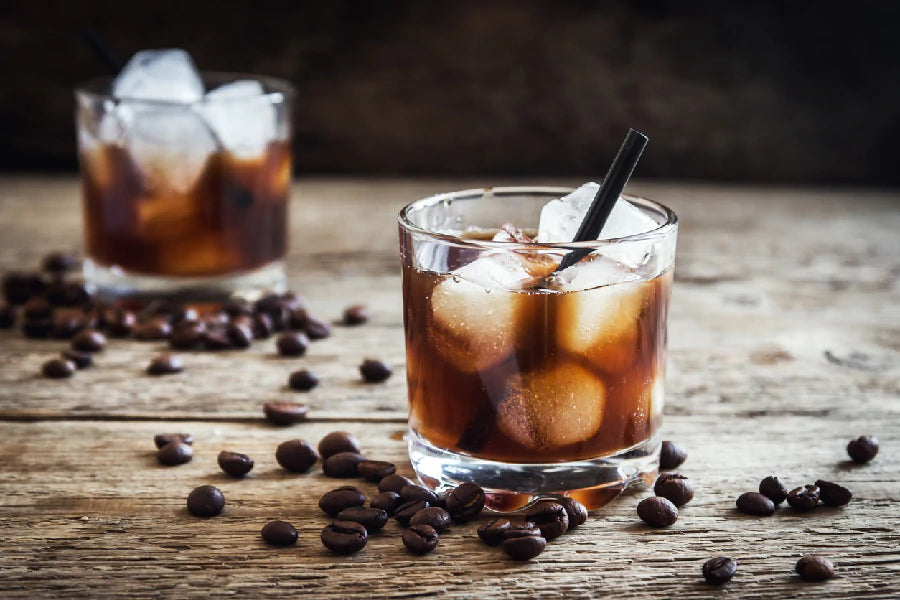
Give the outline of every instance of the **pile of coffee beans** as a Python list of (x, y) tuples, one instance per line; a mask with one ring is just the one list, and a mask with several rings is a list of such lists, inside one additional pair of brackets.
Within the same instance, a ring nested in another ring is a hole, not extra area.
[(745, 514), (759, 516), (769, 516), (775, 513), (778, 506), (785, 501), (790, 507), (796, 511), (804, 512), (812, 510), (821, 504), (832, 507), (839, 507), (847, 505), (852, 498), (852, 492), (839, 484), (818, 479), (814, 484), (808, 484), (794, 488), (789, 491), (785, 485), (775, 476), (769, 476), (760, 481), (757, 492), (747, 492), (740, 495), (736, 501), (737, 510)]

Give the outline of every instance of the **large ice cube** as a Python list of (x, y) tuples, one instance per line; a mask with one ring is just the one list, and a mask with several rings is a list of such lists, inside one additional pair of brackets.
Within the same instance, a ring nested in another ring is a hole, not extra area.
[(250, 80), (239, 80), (224, 85), (207, 93), (203, 101), (197, 108), (216, 133), (225, 148), (242, 157), (250, 157), (262, 155), (268, 143), (276, 138), (276, 108), (265, 95), (264, 89), (258, 81)]
[(202, 80), (189, 54), (181, 49), (164, 49), (162, 50), (146, 50), (136, 53), (129, 61), (114, 81), (112, 89), (113, 95), (118, 98), (189, 103), (200, 100), (203, 96), (204, 88)]
[(586, 441), (596, 433), (602, 423), (606, 394), (605, 386), (599, 377), (583, 367), (571, 362), (563, 362), (546, 369), (524, 373), (511, 377), (507, 384), (504, 397), (497, 407), (497, 425), (504, 434), (530, 449), (550, 449)]
[[(583, 185), (564, 197), (548, 202), (543, 208), (540, 215), (537, 242), (542, 243), (563, 243), (572, 241), (599, 188), (599, 184), (590, 182)], [(620, 198), (615, 204), (604, 226), (598, 239), (607, 239), (618, 238), (650, 231), (658, 227), (657, 222), (625, 199)]]

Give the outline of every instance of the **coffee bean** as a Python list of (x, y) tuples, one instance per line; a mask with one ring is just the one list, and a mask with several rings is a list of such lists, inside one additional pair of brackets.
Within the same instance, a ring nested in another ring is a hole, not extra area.
[(304, 308), (298, 308), (290, 312), (289, 321), (290, 329), (299, 330), (303, 330), (305, 327), (309, 318), (309, 312)]
[(848, 443), (847, 448), (847, 453), (853, 461), (858, 464), (863, 464), (869, 462), (877, 455), (879, 447), (877, 438), (873, 436), (868, 436), (864, 435)]
[(140, 322), (134, 325), (132, 329), (132, 333), (135, 339), (142, 341), (156, 341), (168, 339), (172, 331), (171, 324), (164, 318), (158, 317)]
[(86, 329), (79, 332), (72, 338), (71, 345), (73, 350), (85, 352), (95, 352), (102, 351), (106, 344), (106, 339), (104, 335), (98, 331)]
[(500, 518), (494, 519), (482, 524), (477, 530), (478, 535), (488, 546), (495, 546), (501, 543), (503, 534), (511, 525), (510, 521)]
[(501, 541), (519, 537), (540, 536), (540, 531), (533, 522), (526, 521), (519, 524), (510, 526), (503, 531), (501, 537)]
[(108, 314), (104, 319), (106, 328), (109, 334), (113, 337), (126, 337), (130, 336), (137, 322), (137, 317), (133, 312), (121, 309), (117, 309)]
[(379, 481), (378, 486), (379, 492), (393, 492), (398, 494), (403, 487), (413, 484), (414, 482), (404, 476), (397, 474), (389, 475)]
[(291, 373), (288, 380), (288, 387), (296, 391), (308, 391), (314, 388), (318, 385), (319, 381), (318, 377), (313, 373), (305, 369), (301, 369)]
[(444, 509), (437, 506), (429, 506), (415, 513), (409, 521), (410, 525), (428, 525), (435, 529), (438, 533), (445, 531), (449, 528), (451, 520), (449, 513)]
[(703, 576), (707, 583), (714, 585), (722, 585), (732, 579), (737, 569), (737, 561), (729, 557), (719, 556), (708, 560), (703, 565), (702, 570)]
[(309, 316), (306, 321), (303, 330), (309, 338), (311, 340), (318, 340), (330, 337), (332, 329), (329, 324), (321, 320), (311, 316)]
[(654, 493), (658, 496), (666, 498), (678, 507), (680, 507), (692, 500), (694, 496), (694, 489), (691, 480), (687, 477), (679, 473), (663, 473), (658, 478), (654, 486)]
[(272, 423), (281, 426), (286, 426), (298, 423), (306, 420), (308, 412), (308, 405), (301, 403), (281, 401), (275, 402), (265, 403), (263, 408), (266, 418)]
[(540, 535), (540, 531), (536, 529), (525, 535), (510, 536), (511, 527), (504, 533), (502, 544), (502, 548), (511, 559), (521, 561), (529, 560), (536, 557), (543, 552), (546, 547), (547, 540)]
[(467, 482), (458, 486), (446, 494), (445, 499), (446, 508), (454, 522), (463, 523), (471, 520), (475, 518), (480, 514), (484, 507), (485, 497), (485, 491), (475, 483)]
[(323, 528), (321, 538), (323, 545), (334, 553), (344, 555), (349, 555), (357, 552), (364, 548), (367, 542), (367, 532), (365, 527), (361, 524), (349, 521), (336, 521)]
[(370, 502), (371, 507), (383, 510), (390, 516), (392, 516), (397, 508), (403, 503), (398, 494), (394, 492), (380, 492), (374, 496)]
[(359, 443), (354, 436), (347, 432), (341, 431), (335, 431), (329, 433), (322, 438), (318, 445), (318, 449), (319, 453), (323, 458), (327, 458), (335, 454), (342, 452), (352, 452), (359, 453), (361, 450)]
[(415, 484), (411, 484), (401, 488), (399, 495), (404, 502), (422, 500), (428, 502), (430, 506), (442, 506), (444, 503), (440, 496), (435, 492), (422, 486)]
[(393, 371), (392, 367), (380, 360), (366, 359), (359, 365), (359, 370), (363, 379), (367, 383), (379, 383), (385, 381), (391, 376)]
[(169, 338), (169, 346), (174, 349), (185, 350), (192, 350), (197, 348), (201, 345), (206, 328), (205, 324), (201, 322), (184, 322), (175, 327)]
[(222, 306), (222, 310), (232, 319), (243, 316), (248, 317), (252, 317), (254, 312), (253, 306), (247, 301), (239, 299), (233, 299), (225, 302)]
[(227, 451), (221, 451), (216, 459), (223, 472), (233, 477), (242, 477), (248, 473), (254, 466), (254, 462), (252, 458), (245, 454)]
[(15, 306), (8, 304), (0, 305), (0, 329), (8, 329), (13, 327), (16, 321), (19, 312)]
[(759, 492), (770, 499), (776, 505), (780, 504), (787, 499), (788, 490), (778, 478), (773, 476), (769, 476), (760, 481), (759, 487)]
[(321, 510), (330, 516), (335, 517), (344, 509), (364, 506), (365, 500), (365, 495), (356, 487), (347, 485), (339, 487), (325, 493), (318, 501), (318, 505)]
[(70, 377), (74, 374), (76, 367), (74, 363), (68, 360), (62, 359), (52, 359), (45, 362), (42, 366), (42, 373), (45, 377), (55, 379), (61, 379)]
[(32, 297), (42, 294), (45, 290), (47, 285), (43, 278), (38, 274), (19, 272), (8, 272), (2, 278), (2, 288), (4, 297), (9, 304), (16, 305), (22, 305)]
[(827, 580), (834, 576), (834, 565), (827, 558), (817, 555), (805, 555), (796, 563), (795, 570), (803, 580), (815, 582)]
[(644, 499), (638, 504), (637, 509), (638, 516), (646, 523), (653, 527), (660, 528), (670, 526), (676, 522), (678, 517), (678, 510), (672, 502), (665, 498), (656, 496)]
[(318, 455), (313, 447), (305, 441), (300, 439), (294, 439), (282, 443), (277, 447), (275, 457), (279, 465), (286, 470), (296, 473), (305, 473), (318, 461)]
[(357, 469), (360, 476), (367, 481), (374, 482), (378, 482), (389, 475), (393, 474), (396, 470), (396, 466), (392, 463), (384, 461), (379, 461), (368, 460), (360, 462), (357, 466)]
[(771, 516), (775, 511), (775, 504), (771, 499), (760, 493), (754, 492), (747, 492), (742, 494), (737, 498), (736, 503), (737, 509), (741, 512), (745, 514), (757, 516)]
[(369, 312), (367, 306), (363, 304), (355, 304), (345, 308), (343, 312), (342, 324), (353, 326), (363, 324), (367, 322), (369, 318)]
[(542, 537), (549, 541), (562, 535), (568, 528), (568, 515), (564, 507), (560, 504), (552, 500), (543, 500), (537, 502), (529, 508), (525, 515), (525, 519), (530, 522), (540, 529)]
[(666, 440), (662, 442), (660, 454), (660, 468), (668, 470), (677, 468), (686, 460), (687, 456), (686, 452), (674, 442)]
[(154, 442), (157, 449), (161, 448), (167, 444), (173, 442), (180, 442), (189, 445), (193, 445), (193, 438), (191, 434), (185, 433), (167, 433), (163, 434), (156, 434), (154, 437)]
[(233, 323), (228, 325), (226, 332), (227, 336), (233, 347), (243, 349), (250, 347), (253, 340), (252, 328), (250, 326)]
[(817, 480), (814, 485), (820, 489), (820, 499), (825, 505), (833, 507), (839, 507), (847, 505), (851, 500), (853, 495), (851, 491), (847, 488), (835, 483), (821, 480)]
[(32, 297), (24, 305), (22, 311), (24, 318), (30, 320), (39, 320), (51, 318), (53, 309), (50, 303), (44, 297)]
[(419, 501), (414, 500), (412, 501), (404, 502), (397, 507), (393, 515), (396, 520), (405, 526), (408, 525), (413, 516), (422, 509), (430, 507), (426, 501), (418, 500)]
[(369, 534), (374, 533), (382, 529), (388, 521), (388, 515), (386, 511), (380, 509), (359, 507), (350, 507), (340, 511), (337, 516), (338, 520), (355, 522), (364, 526)]
[(78, 370), (89, 368), (93, 363), (93, 358), (90, 353), (82, 352), (78, 352), (70, 350), (60, 352), (62, 359), (72, 362)]
[(267, 339), (273, 334), (273, 328), (271, 320), (266, 314), (257, 314), (253, 316), (253, 320), (251, 328), (255, 339)]
[(191, 461), (193, 456), (193, 450), (190, 445), (177, 441), (173, 441), (159, 448), (157, 455), (158, 460), (162, 465), (172, 466), (184, 464)]
[(152, 359), (147, 370), (148, 374), (153, 375), (162, 375), (179, 373), (183, 371), (183, 362), (179, 356), (171, 353), (163, 353)]
[(71, 281), (63, 284), (61, 294), (57, 295), (56, 300), (60, 306), (84, 306), (90, 302), (90, 296), (83, 282)]
[(439, 539), (438, 532), (432, 527), (426, 524), (414, 524), (402, 532), (401, 537), (404, 546), (412, 553), (418, 555), (424, 555), (434, 550), (438, 543)]
[(284, 332), (277, 337), (276, 342), (276, 346), (279, 354), (288, 357), (297, 357), (302, 356), (306, 353), (309, 343), (309, 339), (305, 334), (297, 332)]
[(173, 326), (185, 322), (199, 322), (199, 314), (193, 307), (187, 306), (177, 306), (169, 314), (169, 321)]
[(817, 486), (811, 484), (796, 488), (790, 491), (787, 497), (788, 504), (794, 509), (804, 511), (812, 510), (818, 505), (820, 497), (820, 491)]
[(569, 529), (573, 529), (585, 523), (588, 517), (588, 512), (586, 508), (583, 504), (571, 497), (562, 497), (556, 500), (556, 501), (564, 506), (568, 515), (569, 525)]
[(54, 338), (61, 339), (68, 339), (73, 337), (79, 332), (85, 329), (88, 324), (88, 320), (85, 314), (79, 309), (58, 309), (53, 312), (51, 334)]
[(340, 452), (330, 456), (323, 461), (323, 473), (329, 477), (339, 478), (356, 477), (358, 474), (358, 464), (367, 458), (360, 454), (352, 452)]
[(211, 485), (204, 485), (196, 488), (189, 494), (187, 501), (187, 506), (190, 512), (195, 516), (205, 518), (213, 517), (221, 513), (225, 504), (225, 498), (219, 489)]
[(44, 271), (51, 273), (65, 273), (74, 269), (78, 266), (78, 260), (72, 253), (61, 251), (57, 251), (49, 253), (43, 257), (41, 264)]
[(276, 546), (287, 546), (295, 544), (298, 538), (298, 532), (290, 523), (279, 520), (274, 520), (269, 522), (262, 528), (261, 533), (262, 537), (268, 544)]
[(22, 332), (25, 337), (31, 339), (43, 339), (49, 336), (53, 327), (51, 319), (25, 319), (22, 324)]

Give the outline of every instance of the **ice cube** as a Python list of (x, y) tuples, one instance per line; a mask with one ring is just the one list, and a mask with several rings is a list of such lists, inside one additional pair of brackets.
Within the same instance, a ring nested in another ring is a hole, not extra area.
[(189, 54), (181, 49), (164, 49), (162, 50), (146, 50), (136, 53), (129, 61), (114, 81), (112, 89), (113, 95), (118, 98), (186, 103), (198, 101), (203, 97), (204, 89), (202, 80)]
[[(537, 242), (542, 243), (563, 243), (572, 241), (599, 188), (599, 184), (590, 182), (581, 186), (569, 194), (559, 199), (552, 200), (543, 207), (540, 215)], [(598, 239), (607, 239), (618, 238), (650, 231), (658, 227), (658, 223), (622, 197), (615, 204), (604, 226)]]
[(266, 96), (263, 87), (257, 80), (237, 80), (217, 88), (207, 93), (203, 102), (196, 107), (216, 133), (224, 147), (241, 157), (252, 157), (262, 155), (268, 143), (276, 138), (276, 108)]
[(555, 448), (586, 441), (596, 433), (602, 422), (606, 396), (605, 386), (597, 375), (574, 362), (562, 362), (548, 368), (512, 376), (507, 383), (504, 396), (497, 408), (497, 426), (504, 434), (527, 448), (541, 450)]

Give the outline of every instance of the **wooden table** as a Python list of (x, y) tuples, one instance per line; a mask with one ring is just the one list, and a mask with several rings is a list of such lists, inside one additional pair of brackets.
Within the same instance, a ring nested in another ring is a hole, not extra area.
[[(338, 558), (321, 547), (318, 533), (327, 520), (316, 507), (318, 496), (342, 482), (314, 474), (289, 475), (276, 466), (273, 455), (277, 443), (297, 436), (315, 442), (332, 429), (354, 432), (370, 457), (394, 461), (411, 476), (403, 438), (406, 412), (395, 215), (403, 204), (422, 195), (500, 181), (303, 179), (295, 185), (290, 263), (292, 285), (306, 296), (314, 313), (336, 320), (345, 304), (367, 302), (373, 310), (373, 321), (360, 328), (335, 328), (333, 338), (314, 343), (304, 359), (277, 359), (271, 340), (239, 353), (186, 355), (186, 373), (152, 381), (141, 372), (160, 344), (113, 340), (95, 368), (60, 382), (38, 377), (40, 364), (66, 345), (58, 341), (26, 341), (17, 331), (0, 333), (0, 597), (265, 597), (408, 598), (425, 596), (534, 598), (659, 597), (824, 598), (897, 597), (900, 580), (900, 509), (900, 193), (636, 182), (633, 191), (664, 201), (680, 214), (681, 227), (670, 323), (670, 352), (665, 437), (679, 441), (690, 453), (682, 470), (694, 479), (698, 492), (670, 530), (650, 530), (637, 519), (634, 506), (647, 490), (625, 494), (528, 564), (515, 563), (477, 541), (474, 524), (453, 527), (432, 555), (416, 559), (404, 551), (393, 523), (358, 555)], [(48, 250), (80, 247), (80, 213), (75, 179), (7, 177), (0, 179), (0, 271), (33, 266)], [(770, 473), (796, 486), (821, 478), (843, 482), (856, 493), (850, 506), (801, 515), (784, 508), (768, 519), (737, 514), (733, 500)], [(194, 461), (178, 468), (159, 467), (154, 459), (153, 433), (186, 430), (196, 437)], [(299, 397), (310, 403), (310, 422), (287, 428), (270, 427), (260, 418), (263, 401)], [(210, 521), (193, 518), (184, 509), (187, 492), (204, 482), (220, 486), (228, 501), (223, 515)], [(792, 571), (797, 558), (806, 553), (825, 554), (837, 564), (837, 578), (823, 584), (802, 583)], [(721, 590), (704, 585), (699, 574), (703, 561), (720, 553), (739, 559), (738, 575)], [(270, 518), (287, 518), (301, 531), (297, 548), (277, 549), (264, 545), (258, 530)], [(214, 463), (222, 448), (245, 452), (256, 458), (256, 468), (245, 480), (226, 479)], [(868, 432), (881, 438), (881, 454), (865, 467), (850, 464), (844, 450), (847, 440)], [(367, 355), (396, 364), (396, 374), (384, 385), (359, 384), (356, 366)], [(305, 395), (285, 390), (286, 374), (303, 365), (322, 377), (321, 387)]]

